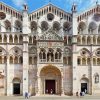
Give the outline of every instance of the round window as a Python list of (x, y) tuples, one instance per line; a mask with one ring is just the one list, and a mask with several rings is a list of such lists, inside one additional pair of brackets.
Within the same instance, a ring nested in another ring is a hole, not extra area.
[(100, 52), (99, 49), (96, 53), (97, 56), (100, 56)]
[(47, 18), (50, 22), (51, 21), (54, 19), (54, 15), (52, 13), (48, 13), (50, 14), (47, 14)]
[(86, 51), (82, 51), (82, 55), (86, 55)]
[(6, 18), (6, 14), (4, 12), (0, 12), (0, 20), (2, 20)]

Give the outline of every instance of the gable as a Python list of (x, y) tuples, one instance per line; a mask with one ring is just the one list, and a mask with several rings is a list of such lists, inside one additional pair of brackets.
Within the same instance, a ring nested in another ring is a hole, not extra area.
[(59, 40), (63, 40), (63, 38), (57, 34), (54, 30), (50, 29), (48, 29), (50, 30), (44, 33), (42, 33), (44, 34), (40, 36), (39, 39), (40, 40), (51, 40), (55, 41)]
[(78, 15), (78, 19), (76, 20), (81, 21), (87, 18), (92, 15), (99, 14), (100, 14), (100, 5), (97, 5), (93, 7), (87, 10), (86, 10), (83, 12), (79, 14)]
[[(51, 4), (49, 4), (35, 11), (30, 14), (29, 13), (30, 21), (32, 21), (41, 17), (42, 16), (47, 15), (45, 14), (51, 13), (58, 16), (59, 17), (65, 19), (67, 22), (67, 20), (72, 19), (72, 14), (64, 11), (64, 10), (61, 9)], [(72, 20), (70, 20), (70, 21), (71, 21)]]

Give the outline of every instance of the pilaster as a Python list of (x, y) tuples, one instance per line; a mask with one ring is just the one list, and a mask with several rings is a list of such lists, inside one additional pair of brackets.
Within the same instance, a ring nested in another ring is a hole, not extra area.
[(29, 58), (28, 51), (28, 35), (24, 34), (26, 35), (23, 35), (23, 94), (24, 96), (25, 92), (28, 92), (28, 84), (29, 82), (28, 77), (29, 79), (28, 74), (28, 68), (29, 70), (28, 66), (29, 68), (28, 63), (29, 65), (28, 56)]
[(10, 96), (11, 94), (11, 90), (10, 77), (10, 66), (9, 61), (9, 57), (7, 55), (7, 58), (6, 69), (7, 67), (6, 72), (6, 83), (7, 81), (6, 85), (7, 83), (6, 92), (7, 96)]
[(28, 16), (28, 8), (26, 4), (24, 4), (23, 17), (23, 94), (24, 96), (25, 92), (29, 92), (29, 85), (28, 87), (29, 83), (28, 85), (29, 81), (29, 75), (28, 71), (29, 67), (29, 60), (28, 57), (29, 59), (28, 50), (28, 43), (29, 39), (28, 41), (29, 37), (28, 39), (29, 27), (28, 28), (29, 23), (28, 25), (29, 20), (27, 19), (29, 19)]

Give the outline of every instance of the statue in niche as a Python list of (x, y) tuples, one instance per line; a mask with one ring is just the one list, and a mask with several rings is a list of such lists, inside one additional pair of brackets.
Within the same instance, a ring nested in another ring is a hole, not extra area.
[(51, 62), (52, 61), (53, 62), (54, 61), (54, 57), (52, 49), (51, 51), (50, 49), (47, 55), (47, 61)]
[(51, 59), (51, 55), (49, 55), (49, 60), (48, 60), (50, 63)]

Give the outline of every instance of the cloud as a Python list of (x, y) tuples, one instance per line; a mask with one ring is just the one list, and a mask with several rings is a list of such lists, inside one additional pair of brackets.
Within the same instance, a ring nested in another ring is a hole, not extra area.
[(26, 3), (26, 0), (12, 0), (13, 4), (17, 7), (22, 8), (22, 5)]
[[(74, 3), (77, 5), (78, 9), (78, 11), (82, 11), (86, 9), (87, 8), (92, 7), (90, 6), (96, 5), (96, 2), (98, 1), (99, 4), (100, 0), (64, 0), (65, 1), (64, 5), (66, 5), (66, 8), (69, 9), (68, 6), (69, 8), (69, 4), (71, 9), (71, 5)], [(62, 0), (58, 0), (61, 1), (62, 1)]]

